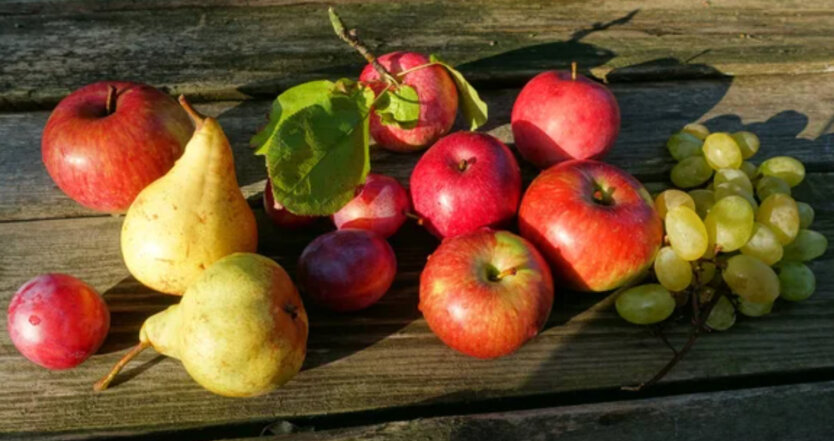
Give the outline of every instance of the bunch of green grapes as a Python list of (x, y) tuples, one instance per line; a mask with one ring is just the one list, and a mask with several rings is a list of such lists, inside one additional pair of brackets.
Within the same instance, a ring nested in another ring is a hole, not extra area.
[(792, 157), (779, 156), (768, 159), (757, 166), (748, 161), (759, 150), (760, 140), (752, 132), (711, 133), (701, 124), (689, 124), (667, 141), (667, 149), (678, 162), (671, 170), (671, 181), (676, 188), (665, 190), (655, 197), (655, 206), (665, 225), (665, 243), (654, 259), (653, 270), (657, 283), (642, 284), (623, 291), (616, 300), (616, 309), (621, 317), (634, 324), (652, 324), (666, 320), (682, 305), (711, 305), (711, 310), (705, 324), (713, 330), (726, 330), (735, 323), (737, 312), (754, 318), (770, 312), (777, 297), (789, 301), (803, 301), (813, 294), (816, 283), (814, 273), (805, 263), (825, 254), (827, 239), (821, 234), (810, 229), (814, 219), (814, 210), (809, 204), (795, 201), (791, 195), (792, 188), (800, 184), (805, 176), (804, 164)]

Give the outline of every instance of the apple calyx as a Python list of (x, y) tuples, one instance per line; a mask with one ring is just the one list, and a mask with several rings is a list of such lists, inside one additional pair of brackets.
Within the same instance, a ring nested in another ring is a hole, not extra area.
[(117, 95), (117, 88), (112, 84), (108, 86), (108, 94), (106, 99), (105, 110), (105, 116), (109, 116), (115, 112), (116, 101)]
[(206, 117), (198, 112), (193, 107), (186, 99), (184, 95), (180, 95), (178, 98), (178, 101), (183, 108), (191, 119), (195, 126), (197, 128), (201, 127), (205, 121)]
[(135, 346), (116, 363), (108, 374), (95, 383), (93, 387), (94, 391), (99, 392), (105, 390), (120, 371), (136, 356), (151, 345), (151, 343), (147, 341), (142, 341)]

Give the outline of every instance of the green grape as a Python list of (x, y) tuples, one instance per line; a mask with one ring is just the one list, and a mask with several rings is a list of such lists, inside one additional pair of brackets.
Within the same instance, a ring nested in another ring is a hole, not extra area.
[(761, 204), (758, 210), (756, 218), (757, 221), (768, 226), (776, 235), (782, 245), (787, 245), (795, 239), (799, 230), (799, 215), (796, 202), (789, 196), (781, 193), (774, 193), (767, 197)]
[(722, 252), (729, 252), (737, 250), (747, 243), (753, 232), (754, 222), (754, 211), (748, 201), (739, 196), (731, 195), (717, 201), (708, 214), (704, 222), (710, 242), (720, 247)]
[(757, 174), (757, 166), (747, 161), (743, 161), (741, 167), (740, 165), (740, 170), (744, 172), (745, 174), (751, 181), (756, 178)]
[(739, 169), (743, 160), (741, 152), (735, 140), (728, 133), (712, 133), (704, 141), (703, 147), (704, 156), (708, 164), (715, 170), (726, 168)]
[(755, 211), (758, 207), (758, 203), (752, 193), (752, 192), (745, 189), (733, 183), (726, 182), (715, 186), (714, 195), (716, 201), (732, 195), (739, 196), (743, 198), (752, 206)]
[(679, 132), (671, 136), (666, 144), (667, 148), (674, 159), (680, 161), (689, 157), (701, 154), (703, 141), (699, 139), (691, 134), (683, 132)]
[(742, 254), (758, 258), (768, 265), (773, 265), (783, 258), (783, 248), (777, 237), (770, 228), (763, 224), (756, 222), (754, 225), (753, 233), (749, 240), (740, 250)]
[(802, 229), (798, 233), (794, 241), (784, 246), (784, 253), (783, 260), (788, 261), (809, 261), (817, 258), (823, 255), (827, 248), (828, 242), (826, 237), (820, 233), (812, 230)]
[(696, 189), (688, 192), (688, 193), (695, 203), (695, 209), (697, 213), (702, 219), (705, 218), (708, 212), (714, 204), (715, 202), (714, 192), (712, 190), (700, 189)]
[(749, 301), (740, 296), (738, 304), (738, 311), (742, 314), (749, 317), (760, 317), (769, 314), (772, 310), (774, 303), (773, 301), (760, 303)]
[(681, 132), (683, 132), (691, 134), (697, 138), (702, 141), (710, 134), (709, 129), (703, 125), (698, 123), (690, 123), (685, 125)]
[(751, 181), (743, 171), (738, 169), (731, 169), (720, 169), (715, 172), (714, 181), (714, 185), (717, 187), (725, 183), (730, 183), (749, 192), (753, 192), (753, 187)]
[(671, 173), (671, 181), (676, 187), (683, 188), (688, 188), (700, 186), (709, 180), (712, 175), (713, 171), (702, 155), (687, 158), (681, 161), (672, 168)]
[(664, 219), (668, 211), (669, 210), (677, 206), (682, 205), (695, 209), (695, 202), (687, 193), (676, 189), (669, 189), (658, 194), (654, 201), (656, 209), (661, 219)]
[(791, 195), (791, 187), (783, 180), (777, 177), (771, 176), (763, 176), (758, 181), (756, 185), (756, 192), (759, 199), (763, 201), (772, 194), (777, 193), (785, 194), (789, 196)]
[(801, 301), (810, 297), (815, 290), (816, 286), (815, 276), (811, 269), (804, 264), (797, 262), (786, 262), (779, 267), (780, 297), (789, 301)]
[(680, 258), (669, 246), (660, 249), (655, 259), (654, 264), (655, 275), (662, 286), (671, 291), (681, 291), (688, 287), (691, 283), (693, 275), (691, 266), (689, 262)]
[(721, 331), (726, 330), (733, 326), (736, 320), (736, 315), (735, 308), (732, 303), (727, 297), (722, 295), (713, 307), (706, 321), (706, 325), (711, 329)]
[(676, 303), (670, 292), (665, 288), (658, 284), (644, 284), (626, 290), (619, 295), (615, 302), (615, 306), (618, 313), (622, 318), (631, 323), (641, 325), (651, 324), (660, 322), (668, 318), (674, 311)]
[(759, 259), (742, 254), (731, 256), (727, 261), (726, 266), (722, 273), (723, 279), (733, 292), (749, 302), (760, 303), (771, 303), (779, 296), (779, 280), (773, 269)]
[(703, 256), (706, 251), (708, 243), (707, 231), (703, 222), (693, 210), (686, 206), (678, 206), (669, 210), (665, 218), (665, 224), (666, 232), (670, 242), (671, 247), (680, 258), (689, 261), (695, 260)]
[[(800, 229), (807, 229), (813, 222), (815, 214), (814, 210), (808, 203), (802, 202), (797, 201), (797, 205), (800, 222)], [(697, 206), (697, 199), (696, 202), (696, 208)]]
[(738, 146), (744, 159), (747, 159), (751, 157), (758, 151), (760, 144), (760, 140), (754, 133), (747, 131), (739, 131), (732, 135)]
[(786, 156), (779, 156), (765, 160), (759, 167), (759, 171), (762, 175), (778, 177), (788, 183), (791, 187), (795, 187), (804, 179), (805, 173), (804, 165), (798, 160), (794, 158)]
[(711, 282), (715, 278), (716, 274), (716, 266), (711, 262), (703, 261), (698, 263), (698, 267), (696, 268), (695, 273), (698, 283), (703, 284)]

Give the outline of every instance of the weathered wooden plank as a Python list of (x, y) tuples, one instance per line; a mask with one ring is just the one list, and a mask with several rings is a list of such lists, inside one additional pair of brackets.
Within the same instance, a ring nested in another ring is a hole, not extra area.
[[(0, 381), (5, 386), (0, 398), (0, 434), (20, 436), (111, 433), (248, 422), (388, 408), (395, 406), (428, 406), (614, 388), (649, 378), (669, 357), (668, 349), (643, 329), (629, 325), (618, 318), (602, 295), (579, 295), (560, 292), (548, 326), (540, 336), (512, 356), (492, 361), (473, 360), (449, 350), (432, 335), (416, 308), (419, 271), (437, 242), (412, 223), (391, 239), (399, 259), (399, 272), (393, 288), (377, 305), (365, 311), (347, 315), (331, 314), (309, 305), (311, 327), (308, 358), (304, 369), (295, 379), (276, 392), (258, 398), (239, 400), (216, 397), (192, 382), (176, 361), (145, 353), (125, 372), (131, 379), (95, 396), (90, 386), (134, 342), (142, 320), (175, 300), (146, 290), (129, 277), (119, 255), (118, 235), (121, 219), (109, 217), (0, 223), (0, 242), (5, 245), (0, 257), (0, 304), (7, 304), (14, 290), (29, 277), (48, 271), (68, 272), (88, 281), (105, 295), (113, 314), (111, 335), (101, 353), (72, 371), (50, 372), (36, 367), (17, 354), (5, 332), (0, 333)], [(818, 275), (818, 294), (802, 304), (780, 304), (770, 317), (740, 321), (730, 332), (703, 337), (689, 357), (667, 378), (670, 383), (834, 368), (834, 273), (827, 270), (834, 262), (834, 253), (811, 265)], [(260, 252), (275, 258), (293, 274), (298, 254), (315, 233), (283, 234), (268, 225), (259, 211)], [(809, 180), (818, 184), (797, 187), (797, 196), (819, 208), (815, 228), (834, 238), (834, 209), (829, 196), (834, 187), (834, 181), (813, 176)], [(669, 332), (673, 341), (680, 345), (687, 329), (683, 325)]]
[[(834, 117), (834, 74), (817, 75), (740, 77), (735, 79), (615, 84), (613, 88), (622, 110), (622, 130), (616, 146), (605, 160), (620, 166), (644, 179), (663, 180), (673, 163), (664, 146), (668, 136), (688, 122), (700, 120), (716, 130), (754, 130), (762, 139), (762, 149), (756, 160), (779, 154), (794, 155), (806, 163), (810, 170), (834, 170), (834, 146), (830, 123)], [(56, 187), (46, 173), (40, 158), (40, 137), (48, 112), (0, 113), (0, 138), (3, 142), (0, 152), (0, 221), (87, 216), (96, 214), (71, 201)], [(198, 107), (210, 115), (218, 115), (235, 151), (238, 178), (247, 195), (258, 193), (266, 174), (261, 160), (251, 154), (247, 141), (264, 122), (270, 105), (268, 101), (249, 101), (206, 104)], [(518, 89), (485, 90), (483, 94), (490, 106), (490, 120), (484, 129), (508, 143), (512, 140), (508, 117)], [(405, 182), (419, 154), (402, 155), (378, 151), (373, 156), (374, 171), (395, 175)]]
[(830, 439), (834, 429), (830, 416), (834, 409), (834, 381), (783, 386), (695, 394), (630, 401), (622, 401), (511, 412), (442, 417), (392, 422), (361, 427), (315, 432), (302, 432), (256, 439), (275, 441), (372, 441), (455, 440), (459, 441), (500, 440), (638, 440), (643, 441), (745, 439), (822, 441)]
[[(461, 67), (474, 81), (517, 83), (544, 69), (568, 65), (572, 61), (612, 81), (639, 78), (667, 79), (676, 77), (827, 72), (834, 64), (834, 37), (830, 32), (834, 11), (830, 3), (746, 1), (735, 6), (717, 2), (692, 3), (679, 0), (655, 2), (648, 6), (635, 1), (564, 2), (495, 0), (485, 3), (432, 1), (372, 3), (352, 2), (339, 6), (348, 22), (361, 28), (364, 36), (380, 52), (402, 49), (435, 52)], [(318, 76), (356, 76), (362, 60), (331, 33), (322, 2), (258, 2), (253, 6), (228, 6), (230, 2), (178, 2), (167, 8), (157, 1), (150, 6), (134, 2), (96, 3), (85, 1), (55, 2), (15, 2), (0, 9), (0, 60), (0, 109), (50, 106), (69, 91), (93, 81), (105, 79), (135, 79), (207, 100), (236, 99), (253, 95), (272, 95), (290, 85)]]

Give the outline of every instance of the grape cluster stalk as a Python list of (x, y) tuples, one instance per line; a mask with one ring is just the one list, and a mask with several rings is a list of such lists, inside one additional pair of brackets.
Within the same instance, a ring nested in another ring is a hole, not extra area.
[[(689, 124), (670, 137), (666, 145), (676, 164), (671, 170), (670, 179), (674, 187), (657, 194), (653, 203), (665, 226), (664, 244), (655, 257), (651, 274), (655, 282), (627, 288), (618, 293), (615, 303), (618, 314), (629, 323), (654, 326), (657, 333), (675, 355), (653, 378), (636, 386), (623, 387), (627, 390), (640, 390), (658, 382), (683, 358), (703, 332), (729, 330), (739, 316), (758, 317), (769, 314), (778, 299), (793, 302), (805, 300), (813, 294), (816, 286), (815, 275), (806, 263), (824, 255), (828, 245), (825, 236), (809, 228), (814, 221), (814, 210), (808, 203), (795, 201), (790, 192), (805, 178), (805, 168), (799, 160), (784, 155), (767, 159), (757, 166), (749, 161), (760, 148), (760, 139), (752, 132), (712, 133), (702, 124)], [(681, 316), (689, 316), (692, 326), (688, 339), (680, 351), (674, 348), (663, 333), (663, 327)]]

